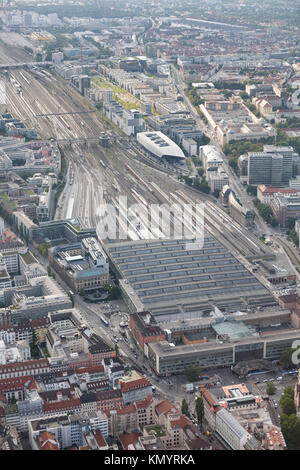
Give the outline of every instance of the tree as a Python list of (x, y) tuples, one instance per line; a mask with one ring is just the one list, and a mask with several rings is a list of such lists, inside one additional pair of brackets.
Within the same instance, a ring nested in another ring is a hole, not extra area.
[(182, 401), (181, 410), (182, 414), (183, 414), (188, 417), (190, 417), (189, 407), (188, 403), (185, 398)]
[(287, 219), (286, 226), (287, 224), (287, 229), (290, 230), (292, 230), (295, 226), (296, 219), (292, 217), (288, 217)]
[(294, 388), (291, 386), (286, 386), (283, 392), (283, 397), (288, 397), (293, 399), (294, 397)]
[(51, 246), (49, 243), (43, 243), (39, 245), (38, 246), (37, 248), (41, 255), (42, 254), (43, 256), (47, 256), (48, 255), (48, 251)]
[(118, 357), (120, 354), (119, 348), (117, 344), (115, 344), (115, 348), (116, 356)]
[(70, 297), (72, 304), (72, 308), (74, 308), (74, 295), (69, 292), (68, 293), (69, 298)]
[(280, 365), (285, 369), (293, 368), (295, 366), (292, 361), (292, 353), (298, 349), (290, 349), (282, 352), (280, 356)]
[(121, 298), (121, 289), (117, 286), (111, 286), (109, 290), (109, 295), (108, 300), (116, 300), (120, 298)]
[(220, 189), (215, 189), (212, 194), (213, 194), (213, 195), (215, 198), (219, 198), (220, 193)]
[(240, 95), (243, 100), (245, 100), (249, 99), (249, 95), (245, 92), (241, 92)]
[(85, 291), (84, 288), (80, 288), (79, 293), (80, 296), (84, 296), (85, 295)]
[(199, 372), (199, 368), (195, 367), (190, 367), (186, 369), (185, 368), (185, 373), (186, 377), (189, 382), (194, 382), (198, 380)]
[(204, 415), (204, 405), (202, 397), (197, 397), (196, 402), (195, 410), (196, 412), (198, 423), (201, 427), (202, 427)]
[(282, 414), (280, 418), (280, 423), (282, 432), (286, 442), (288, 450), (300, 450), (300, 419), (294, 414), (288, 415)]
[(247, 193), (252, 196), (255, 196), (256, 198), (257, 194), (257, 187), (250, 185), (248, 185), (247, 188)]
[(236, 171), (238, 166), (237, 163), (237, 159), (235, 157), (231, 157), (229, 160), (229, 166), (233, 168), (234, 171)]
[(208, 183), (204, 177), (203, 177), (201, 181), (197, 178), (194, 179), (193, 187), (198, 190), (207, 194), (210, 192), (210, 187), (208, 184)]
[(280, 402), (282, 409), (283, 413), (289, 416), (289, 415), (296, 414), (296, 409), (295, 405), (294, 400), (289, 397), (284, 397), (286, 398), (282, 398)]
[(271, 382), (268, 382), (267, 384), (266, 391), (269, 396), (275, 394), (276, 389), (275, 385)]
[(283, 414), (288, 415), (294, 414), (296, 413), (296, 409), (294, 401), (294, 390), (292, 386), (287, 386), (285, 388), (281, 398), (280, 403), (282, 408)]

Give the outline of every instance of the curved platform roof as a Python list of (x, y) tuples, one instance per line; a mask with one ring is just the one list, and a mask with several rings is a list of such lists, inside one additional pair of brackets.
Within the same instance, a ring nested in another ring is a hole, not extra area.
[(138, 142), (146, 149), (153, 154), (160, 158), (164, 158), (170, 160), (178, 160), (185, 161), (185, 156), (183, 152), (178, 145), (160, 131), (146, 132), (138, 133), (136, 137)]

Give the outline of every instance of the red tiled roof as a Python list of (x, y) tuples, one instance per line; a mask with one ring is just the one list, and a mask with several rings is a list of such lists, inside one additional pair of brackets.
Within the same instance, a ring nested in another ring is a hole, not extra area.
[(7, 330), (12, 330), (12, 331), (14, 330), (14, 326), (10, 324), (3, 324), (1, 325), (0, 326), (0, 331)]
[(101, 447), (107, 446), (107, 444), (100, 430), (98, 428), (94, 433), (95, 441), (96, 439), (97, 444)]
[(215, 404), (215, 400), (209, 391), (205, 388), (201, 388), (201, 392), (202, 396), (207, 403), (211, 406), (213, 406)]
[(28, 369), (28, 371), (32, 368), (45, 367), (49, 367), (49, 361), (46, 359), (38, 359), (36, 360), (18, 362), (2, 365), (0, 365), (0, 373), (10, 372), (13, 371), (15, 372)]
[(28, 376), (25, 376), (13, 378), (3, 379), (0, 382), (0, 391), (6, 391), (18, 389), (23, 388), (28, 381), (27, 388), (30, 390), (37, 389), (37, 385), (32, 375)]
[(79, 368), (75, 370), (76, 374), (82, 374), (87, 373), (91, 374), (95, 373), (104, 372), (104, 366), (102, 365), (96, 365), (98, 366), (94, 366), (83, 368)]
[(128, 446), (137, 442), (139, 437), (143, 435), (142, 434), (141, 432), (130, 432), (132, 433), (120, 435), (119, 438), (120, 441), (124, 450), (128, 450)]
[(81, 403), (79, 398), (73, 398), (73, 399), (61, 401), (62, 402), (48, 403), (44, 403), (43, 405), (43, 409), (44, 413), (49, 413), (55, 411), (61, 411), (66, 409), (70, 410), (72, 409), (76, 409), (81, 407)]
[(136, 410), (134, 405), (133, 404), (129, 405), (128, 405), (117, 410), (117, 414), (136, 413), (135, 412)]
[(291, 193), (299, 193), (300, 191), (295, 189), (289, 188), (281, 188), (269, 187), (265, 185), (258, 185), (258, 189), (262, 194), (266, 194), (283, 193), (283, 194), (286, 193), (290, 194)]
[(141, 400), (136, 402), (136, 404), (135, 402), (136, 408), (143, 408), (148, 406), (152, 403), (153, 399), (151, 395), (148, 396)]
[(275, 426), (267, 432), (265, 436), (269, 446), (280, 445), (284, 447), (286, 446), (286, 444), (283, 436), (281, 430), (277, 427)]
[(134, 381), (123, 383), (125, 382), (121, 382), (121, 389), (122, 393), (128, 392), (128, 391), (145, 387), (151, 386), (151, 383), (145, 378), (139, 378), (141, 379), (133, 380)]
[(182, 415), (180, 415), (179, 419), (176, 420), (172, 420), (170, 423), (172, 428), (178, 427), (183, 428), (191, 424), (189, 420), (186, 416)]
[(48, 319), (44, 317), (45, 318), (40, 318), (32, 319), (31, 322), (32, 327), (35, 328), (46, 326), (49, 322), (49, 320)]
[(164, 400), (155, 407), (156, 410), (158, 414), (164, 414), (172, 410), (176, 410), (176, 409), (175, 405), (170, 402), (171, 401), (165, 400)]
[(46, 451), (53, 450), (59, 450), (59, 447), (57, 443), (54, 438), (53, 434), (45, 431), (40, 434), (37, 440), (40, 448), (40, 450), (48, 450)]

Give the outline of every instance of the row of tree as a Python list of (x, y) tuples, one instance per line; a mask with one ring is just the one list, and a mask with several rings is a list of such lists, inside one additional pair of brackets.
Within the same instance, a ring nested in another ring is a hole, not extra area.
[[(204, 419), (204, 405), (202, 397), (198, 396), (195, 402), (195, 412), (199, 426), (202, 428), (203, 423)], [(182, 414), (183, 414), (189, 418), (191, 417), (191, 415), (188, 403), (186, 399), (182, 400), (181, 410)]]
[(259, 213), (261, 216), (266, 222), (274, 227), (278, 225), (278, 223), (274, 216), (273, 215), (271, 210), (269, 206), (260, 202), (257, 198), (253, 202), (255, 207), (257, 208)]
[(280, 403), (282, 409), (282, 413), (280, 419), (281, 429), (287, 445), (288, 450), (300, 450), (300, 418), (297, 417), (296, 413), (296, 409), (294, 399), (294, 387), (290, 386), (285, 387), (285, 388), (281, 398)]

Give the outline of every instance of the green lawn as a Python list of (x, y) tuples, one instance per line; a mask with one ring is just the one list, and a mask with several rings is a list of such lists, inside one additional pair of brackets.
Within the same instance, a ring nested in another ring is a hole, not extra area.
[(26, 264), (31, 264), (36, 263), (36, 259), (32, 256), (30, 252), (28, 252), (24, 254), (20, 254), (20, 255)]
[(11, 200), (10, 199), (5, 193), (1, 192), (0, 195), (0, 197), (9, 207), (14, 208), (16, 207), (15, 203)]
[(148, 428), (148, 432), (151, 431), (155, 431), (157, 437), (161, 437), (166, 435), (161, 426), (153, 426), (150, 428)]
[(118, 86), (113, 84), (107, 80), (101, 77), (96, 77), (92, 79), (92, 84), (102, 89), (108, 89), (112, 90), (113, 94), (113, 99), (117, 101), (123, 108), (128, 109), (140, 109), (140, 101), (124, 89)]

